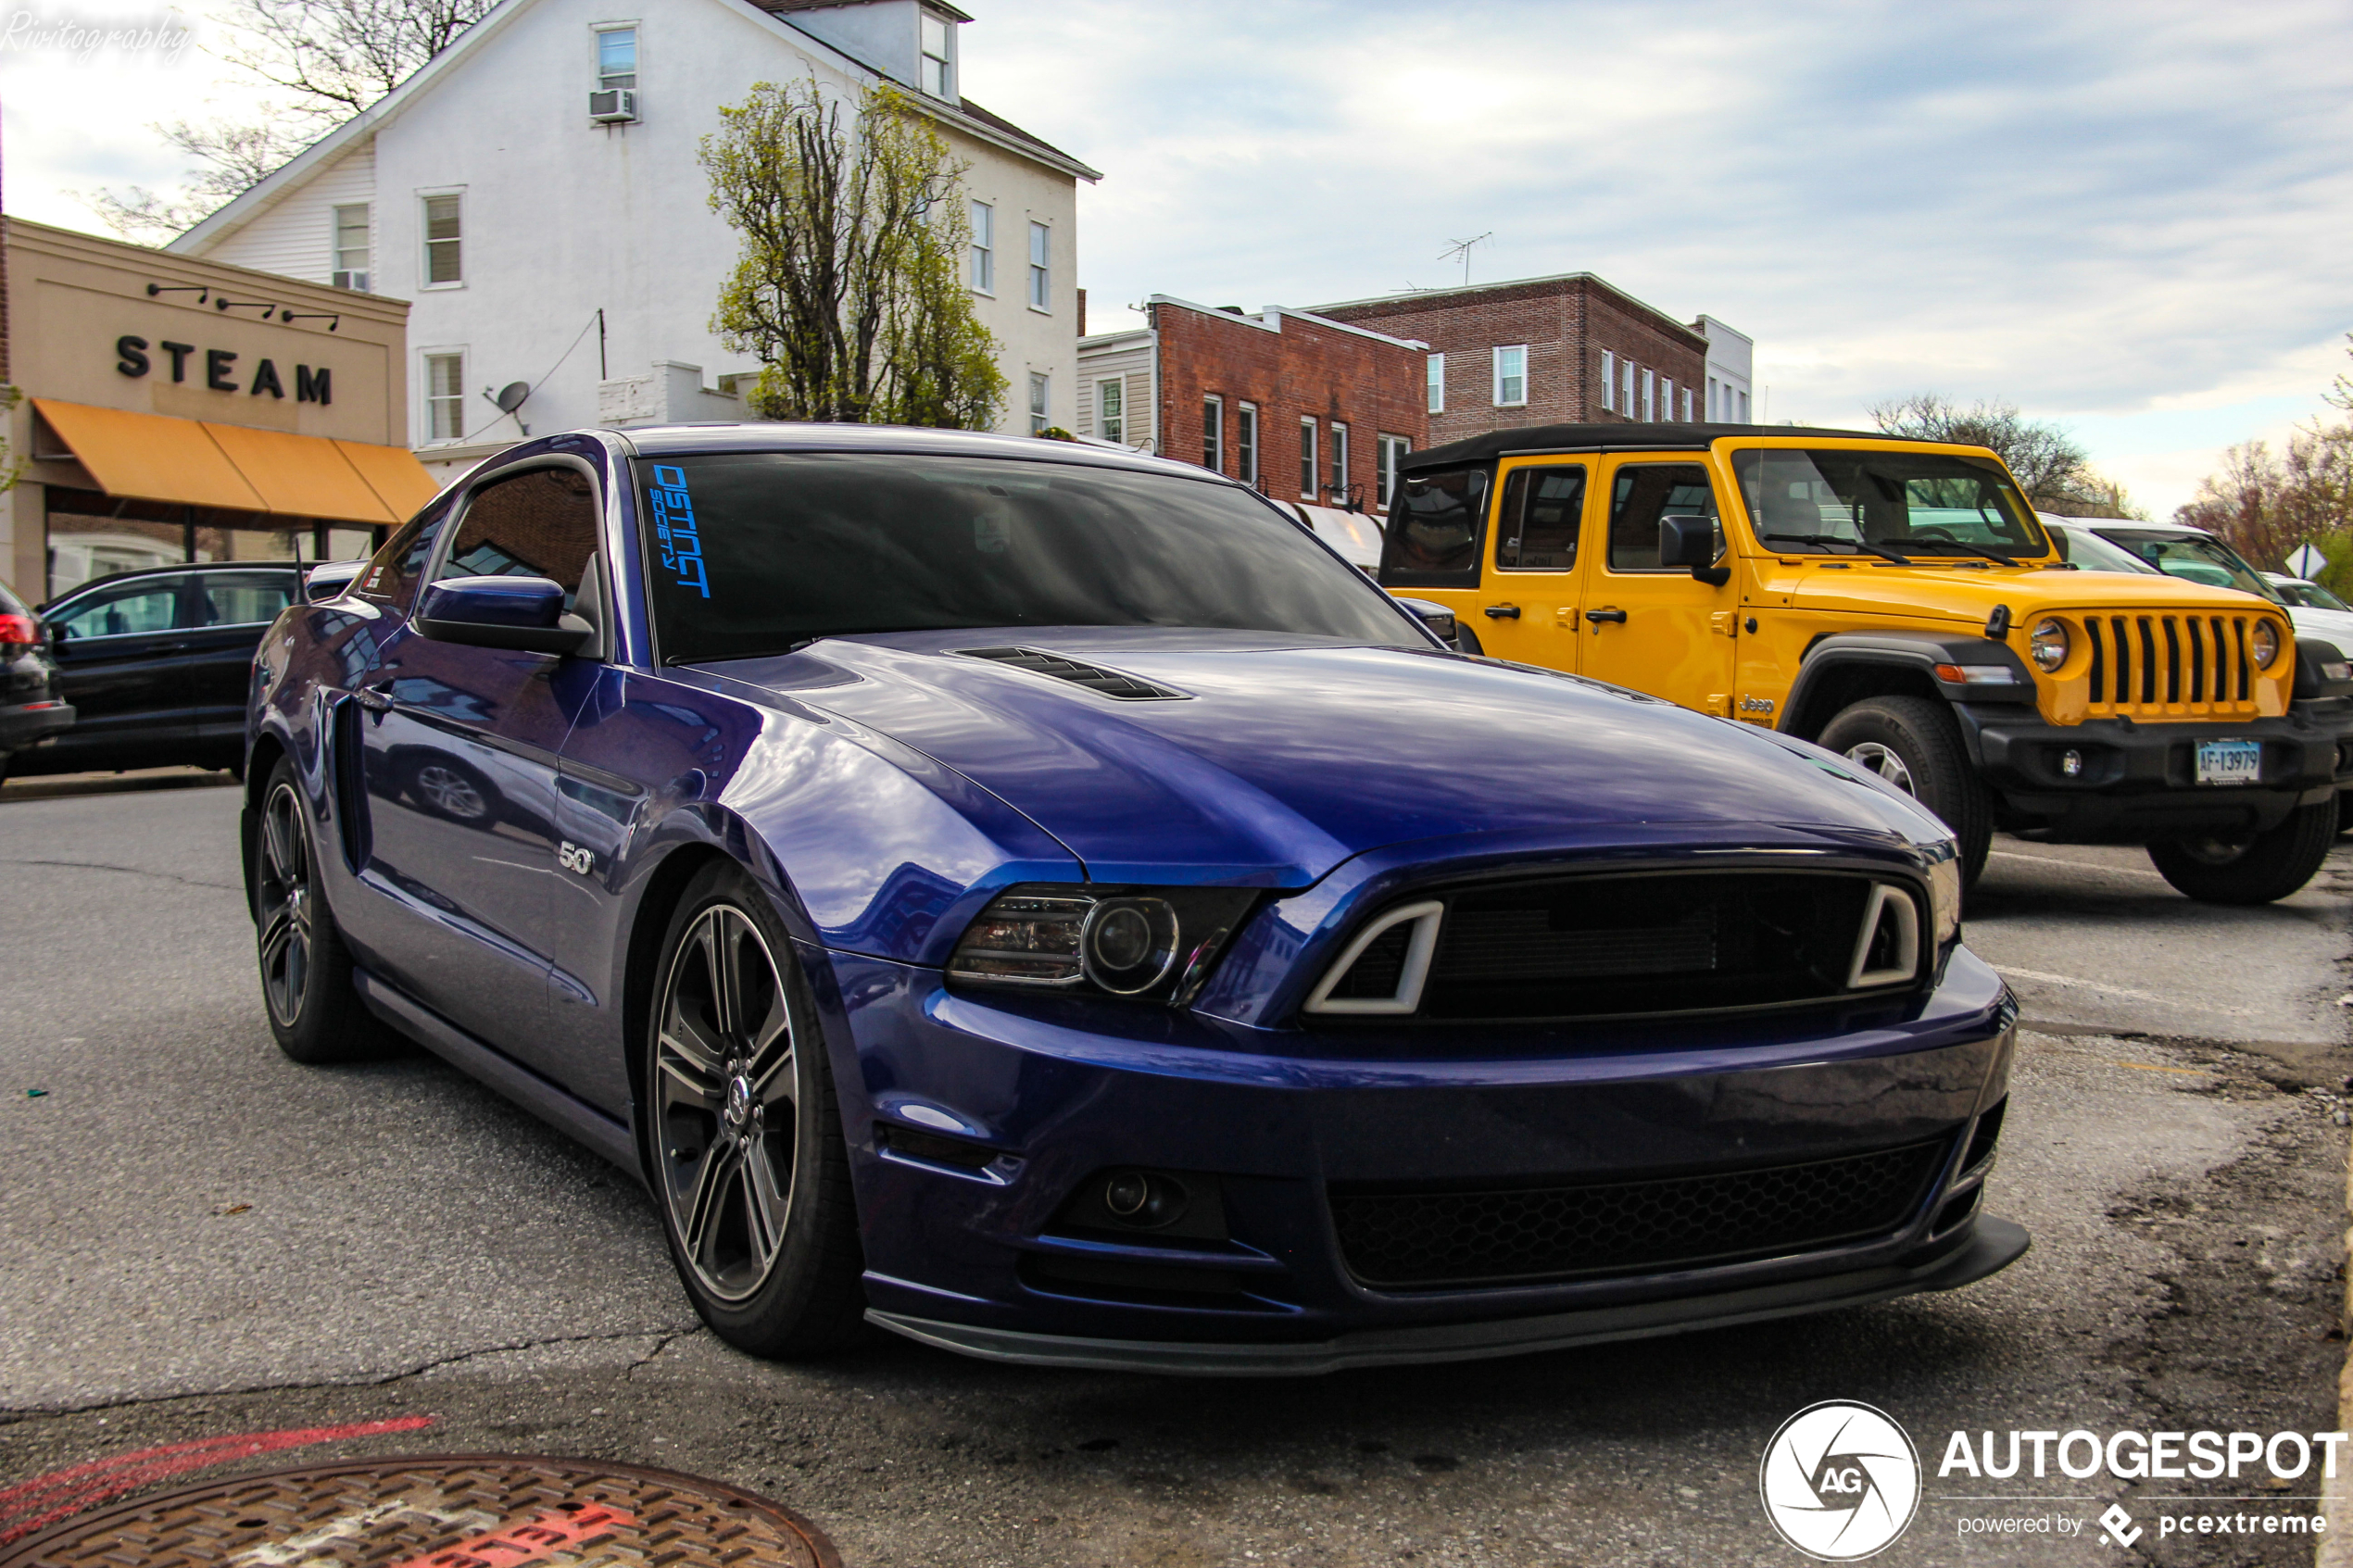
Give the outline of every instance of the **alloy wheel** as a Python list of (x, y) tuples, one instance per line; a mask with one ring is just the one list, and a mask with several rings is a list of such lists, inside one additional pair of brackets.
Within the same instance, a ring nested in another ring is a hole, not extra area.
[(1877, 742), (1863, 742), (1850, 747), (1845, 754), (1848, 759), (1871, 771), (1907, 795), (1918, 796), (1910, 770), (1901, 756), (1889, 746)]
[(453, 768), (436, 763), (428, 763), (419, 768), (415, 775), (416, 787), (431, 806), (451, 817), (471, 821), (485, 815), (486, 807), (482, 796), (472, 781)]
[(265, 806), (261, 822), (261, 861), (258, 882), (258, 900), (262, 921), (258, 940), (259, 962), (265, 997), (273, 1017), (281, 1026), (291, 1027), (298, 1018), (308, 988), (314, 950), (314, 894), (311, 886), (309, 844), (302, 823), (303, 800), (294, 784), (283, 782), (272, 791)]
[(719, 903), (698, 916), (681, 939), (660, 1008), (653, 1077), (655, 1122), (664, 1197), (679, 1244), (700, 1285), (723, 1300), (740, 1301), (757, 1290), (772, 1272), (784, 1242), (794, 1194), (799, 1091), (794, 1034), (780, 965), (763, 936), (744, 910)]

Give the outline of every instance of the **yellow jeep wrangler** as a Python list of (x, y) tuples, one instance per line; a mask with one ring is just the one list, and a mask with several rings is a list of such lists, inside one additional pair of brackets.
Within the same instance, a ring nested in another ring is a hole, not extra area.
[(1995, 827), (2051, 842), (2142, 842), (2164, 878), (2194, 899), (2260, 903), (2294, 893), (2318, 871), (2338, 830), (2338, 787), (2353, 779), (2353, 670), (2334, 646), (2295, 636), (2284, 610), (2253, 596), (2164, 577), (2077, 569), (2045, 530), (1999, 459), (1987, 449), (1789, 427), (1610, 423), (1495, 432), (1406, 457), (1391, 507), (1378, 580), (1442, 630), (1450, 611), (1463, 651), (1577, 673), (1817, 742), (1908, 791), (1955, 829), (1965, 878), (1980, 873)]

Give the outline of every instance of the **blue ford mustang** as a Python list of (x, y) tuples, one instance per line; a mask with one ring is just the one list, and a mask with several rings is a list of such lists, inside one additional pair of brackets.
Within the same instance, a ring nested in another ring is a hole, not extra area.
[(757, 1354), (812, 1354), (880, 1326), (1000, 1360), (1212, 1373), (1287, 1372), (1486, 1355), (1735, 1323), (1967, 1285), (2018, 1257), (2025, 1232), (1978, 1211), (2004, 1109), (2015, 1004), (1958, 938), (1958, 876), (1943, 826), (1827, 752), (1589, 681), (1460, 656), (1314, 537), (1241, 486), (1186, 465), (1074, 444), (862, 427), (751, 425), (586, 432), (531, 440), (485, 465), (398, 531), (341, 597), (287, 609), (254, 665), (245, 846), (263, 993), (276, 1039), (306, 1063), (374, 1049), (388, 1023), (586, 1142), (650, 1186), (686, 1291), (716, 1332)]

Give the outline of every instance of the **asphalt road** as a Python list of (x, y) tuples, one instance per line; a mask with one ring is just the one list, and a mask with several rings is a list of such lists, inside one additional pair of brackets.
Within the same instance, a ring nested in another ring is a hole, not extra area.
[[(2120, 1553), (2088, 1522), (2119, 1499), (2146, 1526), (2183, 1493), (2259, 1494), (2218, 1508), (2310, 1513), (2315, 1485), (1941, 1480), (1933, 1472), (1951, 1430), (2334, 1430), (2345, 1149), (2333, 1091), (2343, 1088), (2353, 848), (2299, 897), (2263, 910), (2214, 911), (2175, 897), (2135, 851), (2003, 843), (1970, 910), (1967, 940), (2010, 977), (2029, 1019), (1990, 1207), (2031, 1228), (2036, 1248), (2009, 1272), (1969, 1290), (1768, 1326), (1503, 1361), (1277, 1382), (1197, 1382), (992, 1367), (897, 1341), (800, 1368), (751, 1362), (700, 1332), (672, 1278), (649, 1202), (622, 1176), (429, 1057), (321, 1072), (284, 1061), (261, 1020), (233, 852), (234, 791), (208, 787), (44, 797), (0, 789), (0, 1527), (9, 1484), (122, 1452), (206, 1436), (423, 1415), (431, 1428), (276, 1455), (481, 1450), (601, 1455), (712, 1475), (767, 1493), (820, 1523), (853, 1565), (1797, 1563), (1761, 1518), (1756, 1465), (1777, 1425), (1817, 1399), (1865, 1399), (1905, 1424), (1931, 1466), (1918, 1518), (1881, 1562), (2309, 1562), (2307, 1537), (2143, 1538)], [(1960, 1520), (2016, 1515), (2080, 1522), (2078, 1536), (1960, 1537)]]

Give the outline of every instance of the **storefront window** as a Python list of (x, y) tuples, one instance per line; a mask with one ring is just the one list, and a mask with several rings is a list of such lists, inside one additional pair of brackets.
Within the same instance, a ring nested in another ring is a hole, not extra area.
[(51, 486), (47, 491), (47, 597), (53, 599), (85, 583), (123, 571), (189, 562), (365, 559), (375, 549), (378, 531), (303, 519), (120, 498)]

